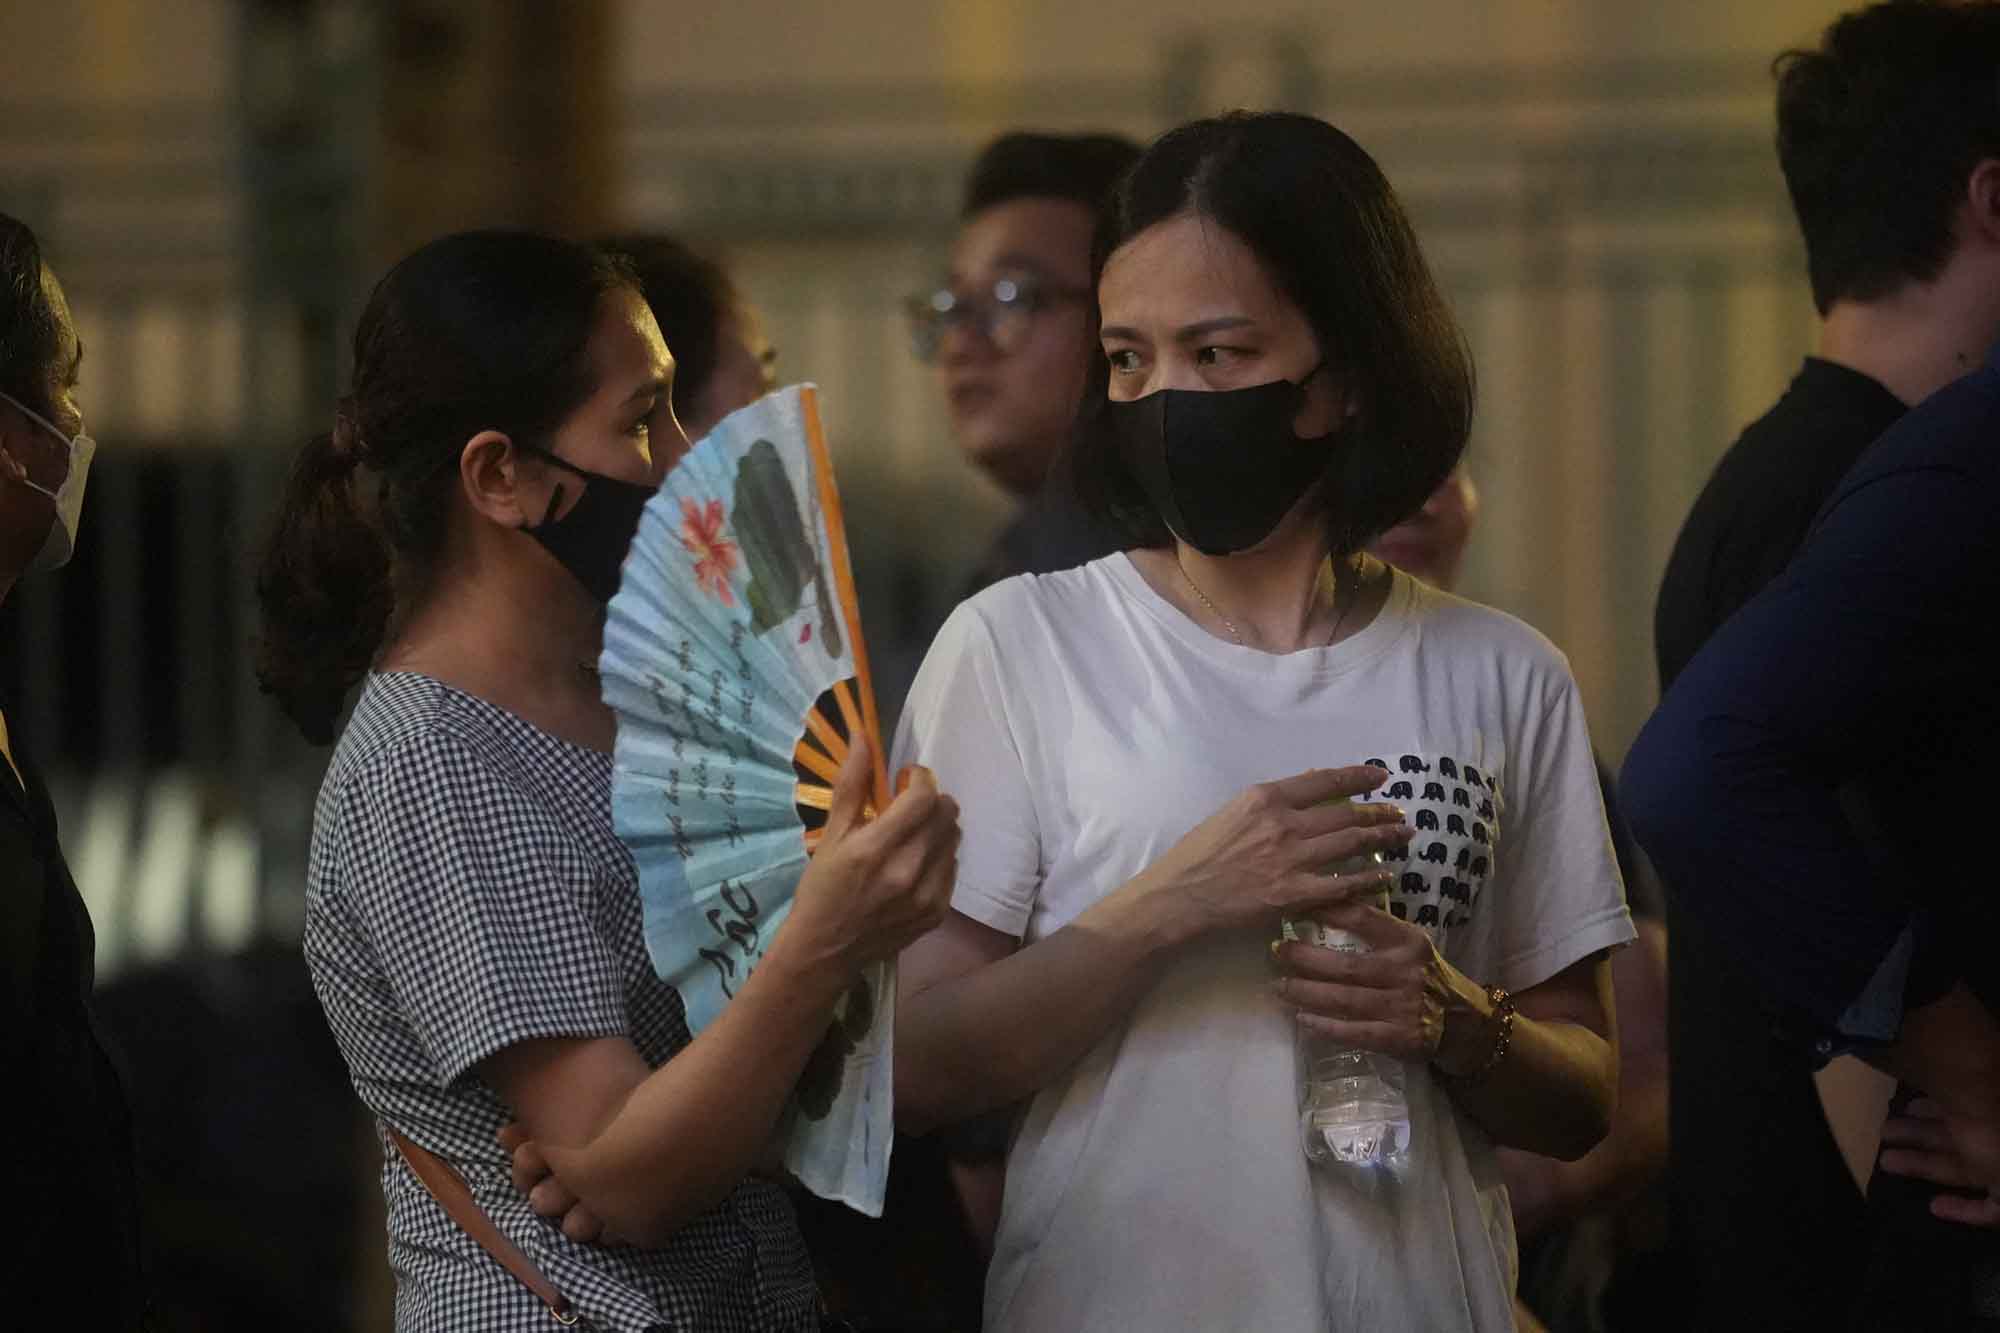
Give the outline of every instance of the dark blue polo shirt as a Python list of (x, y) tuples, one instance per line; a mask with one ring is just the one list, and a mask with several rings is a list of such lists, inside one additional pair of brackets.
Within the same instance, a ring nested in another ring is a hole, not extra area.
[[(1930, 960), (2000, 1008), (1990, 950), (2000, 895), (1990, 849), (1986, 788), (2000, 765), (2000, 705), (1988, 643), (2000, 585), (2000, 360), (1992, 360), (1908, 413), (1868, 450), (1838, 486), (1794, 563), (1716, 633), (1675, 682), (1629, 753), (1621, 787), (1631, 825), (1689, 911), (1826, 1054), (1844, 1039), (1890, 1040), (1900, 1017), (1900, 987), (1870, 984), (1897, 978), (1910, 956), (1906, 932), (1931, 941)], [(1875, 836), (1864, 837), (1852, 813), (1871, 811)]]

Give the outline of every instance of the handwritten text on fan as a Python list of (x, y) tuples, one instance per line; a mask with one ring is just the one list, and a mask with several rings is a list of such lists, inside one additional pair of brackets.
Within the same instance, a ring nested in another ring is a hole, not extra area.
[[(735, 690), (727, 689), (727, 674), (719, 668), (697, 676), (691, 643), (683, 639), (672, 658), (681, 675), (672, 685), (654, 676), (651, 688), (663, 712), (676, 759), (684, 758), (688, 741), (726, 756), (726, 767), (717, 773), (705, 754), (698, 754), (686, 775), (690, 791), (683, 791), (681, 767), (669, 769), (665, 794), (676, 852), (684, 861), (694, 855), (682, 812), (683, 799), (704, 803), (719, 802), (726, 812), (725, 836), (732, 847), (742, 842), (743, 832), (737, 810), (737, 768), (753, 752), (748, 730), (754, 716), (753, 672), (745, 647), (749, 634), (748, 626), (740, 621), (731, 625), (730, 644), (735, 661)], [(759, 935), (760, 907), (749, 888), (726, 880), (719, 889), (724, 908), (710, 907), (704, 915), (717, 937), (716, 944), (699, 948), (698, 955), (715, 969), (723, 994), (733, 996), (740, 964), (745, 975), (763, 951)]]

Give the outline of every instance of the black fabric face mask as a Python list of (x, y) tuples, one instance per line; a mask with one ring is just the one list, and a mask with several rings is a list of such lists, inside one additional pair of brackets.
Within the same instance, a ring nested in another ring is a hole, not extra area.
[(532, 446), (517, 447), (585, 480), (580, 497), (567, 513), (556, 516), (564, 497), (559, 484), (540, 523), (521, 530), (537, 540), (598, 601), (607, 605), (617, 590), (625, 558), (636, 535), (645, 506), (657, 492), (657, 487), (640, 485), (582, 469), (544, 449)]
[(1298, 382), (1282, 380), (1222, 392), (1162, 389), (1137, 400), (1107, 403), (1109, 428), (1120, 455), (1170, 531), (1203, 554), (1222, 557), (1263, 542), (1324, 472), (1337, 431), (1308, 439), (1294, 435), (1292, 423), (1305, 404), (1306, 385), (1322, 369), (1318, 365)]

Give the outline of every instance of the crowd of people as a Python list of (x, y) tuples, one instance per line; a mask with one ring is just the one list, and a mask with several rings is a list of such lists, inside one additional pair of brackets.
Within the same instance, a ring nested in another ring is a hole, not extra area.
[[(947, 275), (908, 303), (913, 354), (934, 367), (959, 447), (1020, 506), (928, 650), (885, 758), (910, 779), (872, 818), (868, 746), (849, 755), (794, 909), (722, 1016), (697, 1034), (648, 960), (633, 861), (611, 827), (612, 719), (594, 674), (605, 612), (646, 502), (696, 438), (777, 384), (776, 358), (748, 296), (717, 261), (663, 235), (583, 241), (492, 229), (434, 239), (386, 272), (356, 324), (348, 389), (295, 460), (256, 566), (259, 680), (308, 741), (334, 746), (316, 809), (305, 895), (304, 968), (377, 1139), (399, 1330), (539, 1328), (552, 1312), (596, 1329), (1867, 1329), (2000, 1328), (2000, 992), (1983, 953), (2000, 901), (1936, 799), (2000, 742), (1977, 641), (2000, 532), (1988, 513), (2000, 441), (2000, 5), (1894, 1), (1852, 13), (1777, 64), (1777, 151), (1802, 232), (1822, 335), (1785, 395), (1725, 453), (1680, 532), (1658, 596), (1661, 703), (1613, 783), (1560, 649), (1515, 619), (1452, 593), (1481, 504), (1464, 454), (1475, 407), (1471, 358), (1391, 182), (1353, 137), (1300, 113), (1234, 113), (1179, 126), (1145, 147), (1111, 135), (1004, 134), (974, 163)], [(9, 1308), (82, 1327), (144, 1328), (153, 1320), (126, 1096), (92, 1014), (90, 930), (41, 780), (0, 716), (1, 1026), (23, 1070), (30, 1273), (89, 1256), (89, 1288), (27, 1282)], [(0, 593), (68, 558), (92, 461), (83, 355), (61, 286), (27, 226), (0, 215)], [(885, 1216), (872, 1222), (791, 1188), (767, 1163), (786, 1103), (854, 977), (895, 957), (895, 1148)], [(1393, 1173), (1327, 1170), (1300, 1151), (1299, 1050), (1319, 1039), (1401, 1062), (1412, 1151)], [(1327, 949), (1278, 927), (1311, 920), (1366, 948)]]

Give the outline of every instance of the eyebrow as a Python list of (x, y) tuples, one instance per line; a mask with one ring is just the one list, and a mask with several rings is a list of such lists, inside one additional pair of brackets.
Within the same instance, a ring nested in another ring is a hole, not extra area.
[(1187, 342), (1219, 332), (1252, 326), (1256, 322), (1247, 316), (1233, 315), (1203, 320), (1182, 327), (1175, 334), (1176, 341)]
[[(1218, 332), (1253, 326), (1256, 322), (1248, 317), (1239, 315), (1218, 317), (1185, 325), (1175, 332), (1173, 340), (1184, 343), (1191, 342)], [(1140, 342), (1145, 340), (1135, 328), (1119, 325), (1106, 325), (1100, 331), (1100, 339)]]
[(670, 381), (665, 378), (651, 378), (642, 383), (622, 402), (626, 405), (648, 398), (656, 398), (669, 391)]
[[(1046, 280), (1052, 276), (1049, 266), (1043, 261), (1031, 255), (1019, 252), (1008, 252), (995, 257), (990, 263), (990, 268), (1001, 271), (1014, 270), (1024, 271), (1038, 278)], [(954, 282), (965, 280), (964, 275), (955, 268), (950, 274), (948, 280)]]

